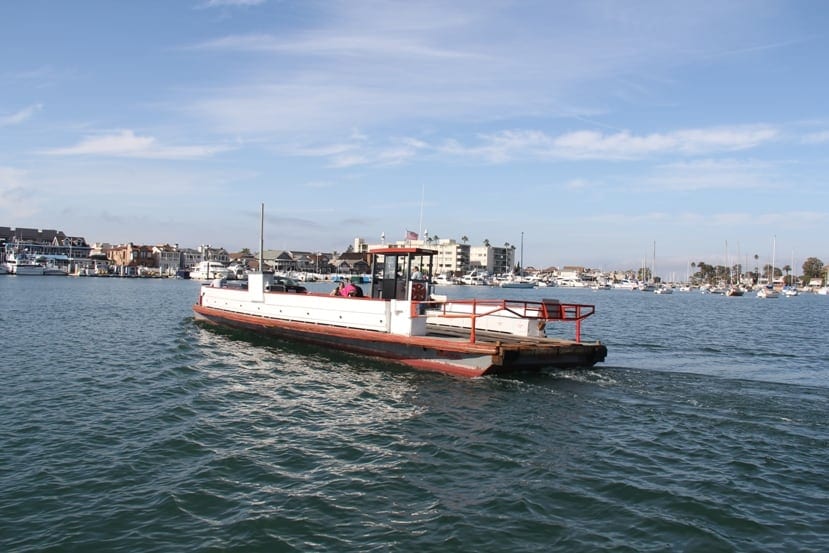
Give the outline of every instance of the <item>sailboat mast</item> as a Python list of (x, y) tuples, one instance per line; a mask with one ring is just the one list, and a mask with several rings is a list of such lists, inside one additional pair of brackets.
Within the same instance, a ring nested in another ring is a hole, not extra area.
[(776, 251), (776, 234), (773, 238), (773, 242), (772, 261), (770, 269), (769, 282), (769, 286), (773, 286), (774, 272), (775, 259)]
[(741, 266), (739, 262), (740, 254), (740, 244), (738, 240), (737, 250), (738, 248), (737, 258), (736, 256), (737, 261), (736, 261), (735, 265), (739, 266), (740, 269), (738, 273), (738, 280), (737, 285), (742, 286), (743, 279), (743, 275), (744, 267)]
[(520, 244), (521, 248), (520, 250), (521, 258), (521, 265), (519, 274), (522, 278), (523, 277), (524, 273), (524, 259), (523, 255), (524, 251), (523, 245), (524, 247), (524, 233), (522, 230), (521, 235), (521, 240)]
[(260, 234), (259, 257), (259, 269), (260, 273), (264, 273), (264, 203), (261, 203), (260, 212)]
[(730, 286), (732, 283), (732, 273), (731, 268), (729, 264), (728, 251), (728, 243), (726, 239), (725, 244), (726, 251), (725, 254), (725, 263), (728, 276), (728, 285)]

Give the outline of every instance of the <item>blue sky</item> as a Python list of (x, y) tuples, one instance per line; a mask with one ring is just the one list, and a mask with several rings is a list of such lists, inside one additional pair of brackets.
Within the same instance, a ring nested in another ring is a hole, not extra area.
[(259, 203), (266, 204), (266, 247), (343, 251), (355, 237), (402, 239), (407, 229), (469, 241), (519, 244), (523, 233), (526, 266), (573, 265), (625, 269), (652, 262), (655, 243), (657, 275), (683, 277), (690, 260), (724, 265), (726, 254), (770, 262), (774, 243), (777, 267), (815, 255), (828, 264), (829, 176), (829, 4), (819, 1), (642, 2), (638, 1), (495, 1), (445, 2), (218, 0), (117, 2), (20, 0), (0, 3), (0, 226), (57, 228), (93, 241), (258, 247)]

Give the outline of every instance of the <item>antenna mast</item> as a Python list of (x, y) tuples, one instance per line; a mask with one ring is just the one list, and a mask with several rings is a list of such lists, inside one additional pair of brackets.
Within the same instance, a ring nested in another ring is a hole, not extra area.
[(264, 273), (264, 203), (261, 203), (260, 214), (260, 236), (259, 259), (259, 265), (260, 273)]

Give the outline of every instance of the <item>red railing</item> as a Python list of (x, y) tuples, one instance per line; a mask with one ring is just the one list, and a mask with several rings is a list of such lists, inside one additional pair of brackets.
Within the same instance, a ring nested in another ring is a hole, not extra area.
[[(421, 311), (420, 304), (426, 306), (433, 311), (429, 314), (435, 316), (434, 310), (440, 311), (440, 316), (446, 318), (464, 318), (470, 320), (470, 341), (474, 343), (476, 338), (477, 319), (503, 312), (511, 314), (518, 318), (536, 320), (544, 324), (556, 321), (575, 323), (575, 342), (581, 342), (581, 321), (595, 313), (595, 305), (561, 303), (556, 300), (529, 301), (476, 299), (462, 299), (457, 300), (418, 302), (412, 302), (412, 317), (425, 316)], [(470, 306), (470, 310), (458, 311), (448, 311), (455, 306)]]

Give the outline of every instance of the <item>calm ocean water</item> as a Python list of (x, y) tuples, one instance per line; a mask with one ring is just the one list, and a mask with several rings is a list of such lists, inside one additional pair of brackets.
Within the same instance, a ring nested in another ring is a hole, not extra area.
[(369, 360), (194, 325), (191, 309), (199, 284), (190, 281), (3, 277), (0, 282), (2, 344), (0, 413), (0, 552), (66, 551), (174, 552), (189, 551), (829, 551), (829, 341), (827, 335), (829, 297), (812, 295), (766, 300), (678, 293), (669, 296), (623, 291), (446, 289), (458, 293), (596, 303), (598, 314), (584, 324), (583, 338), (604, 340), (610, 350), (607, 362), (591, 370), (468, 380), (411, 370)]

